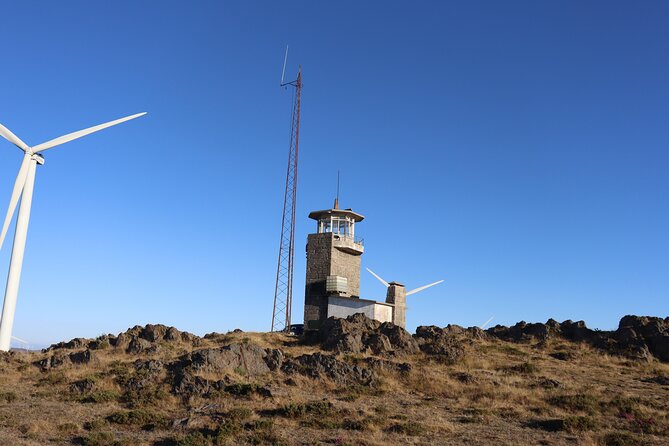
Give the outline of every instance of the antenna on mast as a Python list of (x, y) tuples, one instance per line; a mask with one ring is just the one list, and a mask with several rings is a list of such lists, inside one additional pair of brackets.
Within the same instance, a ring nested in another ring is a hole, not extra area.
[(339, 209), (339, 201), (340, 181), (340, 172), (338, 169), (337, 176), (337, 185), (336, 196), (334, 205), (334, 209)]
[(288, 50), (289, 46), (287, 44), (286, 48), (282, 73), (280, 84), (280, 86), (284, 86), (285, 85), (284, 82), (285, 71), (287, 60)]

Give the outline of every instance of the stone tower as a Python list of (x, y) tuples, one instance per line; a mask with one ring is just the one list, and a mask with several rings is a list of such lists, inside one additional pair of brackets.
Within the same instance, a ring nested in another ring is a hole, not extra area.
[(337, 200), (335, 201), (334, 208), (311, 212), (308, 217), (317, 221), (317, 232), (308, 235), (306, 251), (307, 255), (304, 322), (305, 330), (317, 330), (328, 317), (328, 297), (333, 295), (351, 298), (359, 298), (360, 292), (360, 270), (361, 256), (364, 251), (363, 242), (355, 237), (355, 223), (362, 221), (365, 217), (349, 209), (339, 209)]
[(386, 303), (393, 305), (393, 323), (403, 328), (406, 326), (406, 289), (404, 285), (396, 282), (390, 282), (388, 288), (387, 287)]

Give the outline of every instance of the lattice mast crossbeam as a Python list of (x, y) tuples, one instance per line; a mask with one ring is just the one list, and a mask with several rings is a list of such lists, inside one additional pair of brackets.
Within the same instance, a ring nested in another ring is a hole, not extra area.
[(294, 87), (293, 103), (288, 161), (285, 188), (280, 240), (275, 289), (274, 304), (271, 331), (290, 331), (291, 320), (294, 256), (295, 216), (298, 171), (299, 137), (301, 96), (302, 80), (300, 67), (296, 80), (281, 85), (290, 85)]

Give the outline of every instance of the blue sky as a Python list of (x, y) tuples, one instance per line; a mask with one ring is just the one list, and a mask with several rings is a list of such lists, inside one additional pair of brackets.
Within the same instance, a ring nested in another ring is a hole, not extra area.
[[(366, 239), (362, 265), (412, 288), (443, 278), (447, 282), (410, 298), (407, 325), (478, 325), (494, 315), (493, 323), (577, 319), (602, 329), (614, 328), (625, 313), (668, 316), (669, 278), (669, 136), (667, 124), (669, 97), (669, 7), (666, 2), (227, 2), (23, 2), (3, 6), (0, 121), (30, 144), (136, 112), (149, 111), (148, 116), (48, 151), (38, 172), (14, 334), (35, 344), (122, 331), (136, 324), (163, 323), (199, 334), (233, 329), (266, 330), (270, 324), (290, 118), (290, 92), (278, 88), (285, 45), (291, 45), (287, 70), (292, 75), (302, 63), (304, 79), (293, 320), (302, 321), (306, 234), (315, 230), (307, 212), (332, 206), (338, 169), (342, 172), (341, 204), (367, 216), (355, 231)], [(0, 140), (0, 203), (3, 215), (20, 161), (20, 151)], [(385, 289), (363, 270), (362, 297), (382, 299)], [(10, 252), (8, 243), (0, 254), (3, 282)]]

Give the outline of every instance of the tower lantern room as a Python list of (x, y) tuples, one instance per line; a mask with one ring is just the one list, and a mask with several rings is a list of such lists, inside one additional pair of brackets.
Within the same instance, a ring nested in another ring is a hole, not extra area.
[(350, 209), (341, 210), (336, 207), (332, 209), (312, 212), (308, 216), (317, 221), (317, 233), (332, 233), (344, 237), (355, 238), (355, 223), (363, 220), (363, 216), (354, 212)]

